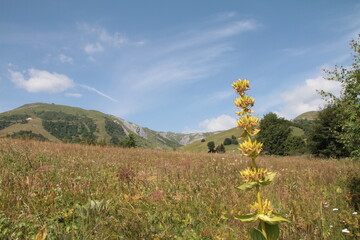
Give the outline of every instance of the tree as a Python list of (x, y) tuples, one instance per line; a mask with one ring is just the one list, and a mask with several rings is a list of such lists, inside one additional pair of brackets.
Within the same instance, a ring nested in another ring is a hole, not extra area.
[(128, 148), (134, 148), (136, 147), (136, 143), (135, 139), (134, 134), (130, 133), (124, 142), (124, 146)]
[(207, 146), (209, 150), (208, 152), (214, 153), (215, 151), (215, 142), (213, 141), (209, 141), (211, 142), (208, 142)]
[(338, 141), (337, 134), (341, 129), (340, 123), (340, 119), (337, 117), (338, 107), (334, 105), (330, 105), (319, 112), (318, 118), (313, 125), (310, 131), (308, 139), (308, 146), (310, 153), (318, 157), (328, 157), (338, 158), (348, 156), (349, 152), (345, 150), (344, 144)]
[(268, 154), (275, 155), (285, 155), (285, 142), (289, 136), (291, 131), (289, 127), (290, 125), (289, 121), (285, 120), (284, 118), (280, 118), (274, 113), (267, 113), (260, 122), (260, 131), (256, 139), (263, 143), (263, 151)]
[(115, 146), (119, 146), (120, 145), (120, 141), (118, 137), (114, 136), (112, 138), (111, 136), (110, 143), (111, 145)]
[(223, 144), (226, 145), (231, 145), (232, 143), (232, 139), (228, 138), (225, 138)]
[(298, 136), (289, 136), (286, 140), (284, 144), (284, 154), (287, 155), (301, 155), (305, 153), (306, 149), (305, 143), (302, 137)]
[(338, 97), (328, 92), (319, 91), (323, 98), (336, 107), (336, 116), (339, 120), (338, 127), (339, 127), (335, 134), (337, 141), (341, 142), (353, 158), (360, 159), (360, 148), (359, 150), (360, 142), (360, 91), (360, 34), (359, 39), (351, 41), (350, 46), (353, 52), (353, 64), (348, 68), (336, 65), (333, 70), (323, 70), (329, 75), (325, 78), (330, 81), (336, 81), (341, 83), (342, 91)]

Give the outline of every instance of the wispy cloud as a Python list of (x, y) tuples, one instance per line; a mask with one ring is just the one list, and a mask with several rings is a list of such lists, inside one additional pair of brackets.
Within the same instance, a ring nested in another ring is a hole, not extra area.
[(229, 47), (218, 45), (206, 49), (193, 51), (192, 53), (186, 52), (182, 54), (177, 54), (177, 58), (167, 56), (162, 60), (150, 65), (149, 67), (141, 72), (131, 72), (129, 77), (134, 83), (133, 88), (134, 90), (145, 89), (149, 90), (160, 89), (165, 89), (172, 86), (180, 84), (186, 84), (206, 77), (215, 73), (222, 65), (215, 65), (214, 60), (224, 53), (230, 50)]
[(229, 11), (227, 12), (222, 12), (215, 15), (212, 20), (215, 21), (222, 21), (227, 20), (236, 16), (237, 14), (237, 13), (233, 11)]
[(73, 59), (70, 57), (63, 54), (59, 54), (58, 56), (58, 60), (63, 63), (68, 63), (72, 64), (73, 63)]
[[(230, 63), (231, 59), (228, 54), (234, 50), (233, 45), (233, 36), (249, 31), (253, 31), (257, 29), (258, 25), (255, 20), (245, 20), (243, 21), (234, 21), (218, 22), (199, 27), (194, 26), (188, 31), (155, 39), (151, 39), (141, 51), (132, 51), (127, 59), (131, 59), (131, 62), (136, 64), (128, 64), (127, 61), (119, 62), (117, 68), (117, 73), (118, 77), (116, 83), (120, 85), (118, 88), (122, 93), (120, 97), (126, 101), (126, 105), (122, 106), (121, 114), (138, 111), (145, 107), (148, 107), (150, 102), (155, 102), (159, 95), (169, 90), (202, 81), (213, 76)], [(139, 95), (148, 100), (146, 102), (137, 100)], [(122, 92), (125, 87), (127, 90), (125, 94)], [(222, 97), (229, 96), (229, 93), (225, 93), (226, 96), (217, 96)]]
[(104, 51), (104, 49), (102, 45), (103, 44), (101, 44), (97, 42), (98, 43), (87, 43), (84, 47), (84, 51), (89, 54), (99, 53)]
[(256, 29), (257, 24), (251, 20), (227, 23), (223, 26), (217, 26), (213, 28), (201, 31), (195, 31), (177, 36), (175, 41), (168, 39), (164, 40), (166, 43), (159, 46), (152, 46), (154, 53), (150, 52), (150, 61), (153, 56), (158, 56), (158, 59), (140, 72), (139, 71), (129, 72), (126, 75), (126, 79), (131, 79), (134, 83), (135, 89), (147, 87), (154, 88), (167, 86), (169, 84), (175, 84), (179, 82), (185, 82), (189, 80), (201, 79), (215, 73), (223, 65), (219, 64), (215, 64), (215, 61), (226, 52), (232, 51), (231, 44), (220, 42), (220, 40), (225, 40), (231, 36), (242, 32)]
[(96, 93), (114, 102), (119, 103), (119, 101), (104, 93), (100, 91), (95, 88), (85, 85), (81, 84), (79, 84), (77, 85), (85, 89)]
[(256, 30), (260, 25), (256, 21), (249, 19), (250, 20), (237, 21), (233, 21), (220, 24), (216, 24), (216, 26), (199, 30), (200, 29), (194, 29), (185, 33), (176, 36), (176, 40), (175, 40), (164, 49), (163, 52), (172, 52), (190, 48), (193, 47), (201, 47), (205, 44), (215, 43), (221, 40), (225, 40), (230, 37), (240, 34), (247, 31)]
[(93, 25), (86, 23), (78, 23), (77, 25), (79, 30), (80, 30), (86, 34), (88, 43), (84, 44), (84, 51), (88, 54), (104, 52), (107, 47), (118, 47), (126, 45), (136, 45), (140, 46), (145, 44), (146, 42), (145, 40), (133, 41), (129, 40), (125, 33), (117, 32), (110, 33), (106, 28), (101, 26)]
[(78, 27), (79, 29), (84, 31), (88, 34), (94, 35), (98, 40), (104, 43), (108, 43), (115, 46), (119, 46), (121, 45), (129, 42), (128, 38), (124, 34), (119, 32), (109, 33), (104, 27), (91, 25), (86, 23), (78, 23)]

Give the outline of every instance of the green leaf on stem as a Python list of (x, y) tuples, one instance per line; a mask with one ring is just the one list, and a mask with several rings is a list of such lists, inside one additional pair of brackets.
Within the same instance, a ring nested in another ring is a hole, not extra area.
[(250, 235), (252, 240), (267, 240), (260, 230), (255, 228), (251, 228), (250, 231)]
[(260, 184), (264, 186), (270, 184), (274, 179), (277, 173), (275, 172), (271, 172), (265, 176), (263, 181), (260, 182)]
[(244, 183), (241, 185), (237, 187), (236, 188), (240, 190), (247, 191), (251, 190), (252, 189), (257, 186), (258, 186), (259, 183), (257, 182), (247, 182), (245, 183)]
[(279, 226), (280, 225), (276, 224), (272, 225), (265, 222), (264, 224), (265, 226), (265, 231), (267, 236), (267, 240), (278, 240), (279, 236), (279, 231), (280, 233)]
[(252, 213), (254, 214), (248, 214), (234, 217), (237, 219), (243, 222), (253, 222), (257, 221), (258, 217), (258, 214), (256, 213)]
[(258, 218), (265, 222), (269, 224), (274, 225), (278, 224), (282, 222), (290, 222), (290, 221), (278, 214), (274, 213), (270, 214), (272, 215), (258, 214)]

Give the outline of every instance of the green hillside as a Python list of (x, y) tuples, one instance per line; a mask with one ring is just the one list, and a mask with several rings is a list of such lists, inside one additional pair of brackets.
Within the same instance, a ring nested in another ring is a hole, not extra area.
[(310, 111), (303, 113), (298, 116), (297, 117), (293, 119), (293, 121), (304, 120), (316, 120), (318, 117), (318, 111)]
[(137, 146), (149, 148), (170, 149), (176, 148), (195, 140), (202, 138), (201, 134), (184, 134), (157, 132), (140, 126), (120, 118), (97, 111), (91, 110), (85, 110), (80, 108), (53, 104), (37, 103), (27, 104), (13, 110), (6, 112), (0, 114), (0, 137), (17, 137), (26, 135), (38, 139), (43, 139), (54, 142), (76, 142), (105, 143), (115, 145), (125, 140), (130, 133), (134, 135)]
[[(224, 143), (224, 139), (226, 138), (230, 138), (233, 136), (239, 138), (242, 132), (238, 129), (237, 128), (233, 128), (225, 131), (218, 132), (210, 136), (203, 138), (206, 140), (203, 142), (200, 140), (196, 141), (192, 143), (179, 148), (179, 151), (200, 152), (207, 152), (208, 150), (207, 144), (211, 141), (214, 141), (216, 146)], [(238, 147), (238, 145), (232, 144), (230, 145), (225, 145), (226, 152), (231, 152), (235, 151)]]

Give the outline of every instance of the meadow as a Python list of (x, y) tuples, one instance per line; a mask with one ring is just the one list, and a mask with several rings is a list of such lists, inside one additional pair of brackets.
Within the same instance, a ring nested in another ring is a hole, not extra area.
[[(152, 150), (139, 148), (129, 149), (114, 147), (104, 147), (10, 139), (0, 139), (0, 239), (72, 239), (245, 239), (249, 239), (248, 232), (249, 224), (242, 223), (234, 217), (248, 212), (248, 206), (253, 200), (253, 194), (234, 189), (242, 183), (239, 171), (249, 166), (248, 160), (237, 153), (215, 154)], [(352, 179), (360, 175), (360, 164), (349, 160), (329, 160), (306, 157), (282, 157), (260, 156), (257, 161), (259, 165), (278, 173), (275, 182), (264, 189), (263, 195), (270, 199), (276, 210), (292, 222), (281, 224), (281, 239), (291, 240), (330, 239), (356, 239), (355, 234), (359, 234), (359, 217), (352, 205), (349, 186)]]

